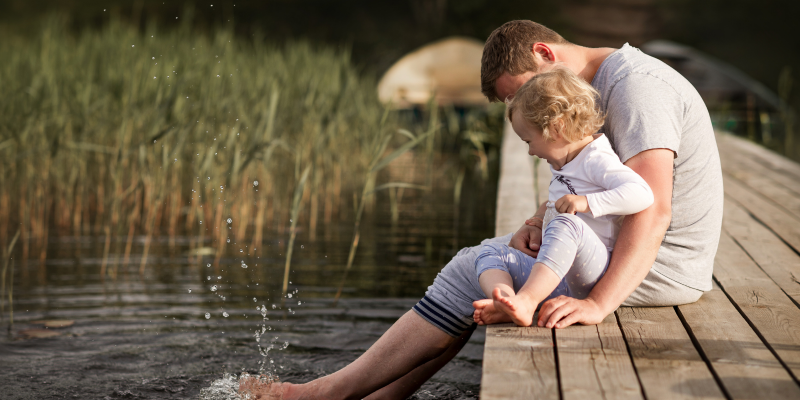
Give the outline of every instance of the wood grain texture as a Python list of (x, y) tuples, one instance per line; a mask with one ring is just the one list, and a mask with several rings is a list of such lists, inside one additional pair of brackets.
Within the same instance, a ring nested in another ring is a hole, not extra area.
[(737, 153), (742, 157), (746, 157), (760, 164), (765, 166), (790, 182), (789, 179), (796, 181), (800, 180), (800, 164), (788, 158), (747, 140), (730, 134), (717, 134), (716, 137), (720, 152), (731, 153)]
[[(730, 144), (731, 141), (740, 141), (741, 139), (735, 138), (733, 139), (729, 138), (722, 141), (717, 141), (720, 145), (720, 153), (723, 170), (740, 178), (736, 173), (747, 172), (751, 175), (755, 175), (759, 176), (761, 181), (771, 182), (776, 186), (785, 190), (793, 197), (800, 196), (800, 178), (792, 173), (787, 172), (785, 168), (781, 168), (773, 163), (763, 161), (761, 158), (754, 158), (750, 153), (741, 149), (741, 146), (735, 146)], [(779, 199), (785, 198), (776, 193), (768, 195), (768, 197)], [(765, 194), (772, 191), (768, 185)]]
[(498, 324), (487, 327), (480, 398), (485, 400), (496, 399), (528, 399), (559, 400), (559, 395), (552, 330), (538, 327), (519, 327), (513, 324)]
[(777, 355), (789, 368), (795, 379), (800, 375), (800, 311), (791, 300), (769, 276), (754, 263), (743, 249), (739, 247), (727, 233), (722, 232), (719, 249), (716, 256), (714, 274), (722, 288), (738, 307)]
[(727, 198), (724, 205), (724, 211), (723, 228), (747, 253), (758, 265), (781, 289), (798, 303), (800, 303), (800, 257), (778, 237), (771, 231), (755, 220), (738, 204)]
[(796, 250), (800, 252), (800, 218), (796, 217), (781, 207), (776, 206), (773, 202), (760, 195), (730, 176), (724, 175), (724, 189), (725, 195), (732, 199), (761, 221), (777, 234), (787, 243)]
[(794, 381), (788, 372), (768, 349), (717, 285), (711, 291), (705, 293), (698, 302), (677, 307), (693, 335), (732, 399), (800, 399), (800, 387)]
[(771, 201), (777, 206), (784, 209), (795, 217), (800, 217), (800, 195), (778, 183), (771, 179), (776, 173), (752, 161), (742, 157), (738, 157), (737, 162), (723, 162), (723, 170), (726, 175), (734, 178), (744, 185), (757, 192)]
[(524, 223), (526, 219), (534, 215), (539, 205), (535, 204), (536, 193), (534, 189), (534, 179), (532, 162), (532, 157), (528, 155), (526, 147), (513, 130), (510, 124), (506, 118), (504, 128), (503, 141), (501, 149), (500, 174), (498, 185), (497, 200), (496, 227), (495, 236), (502, 236), (512, 232), (516, 232)]
[(601, 399), (605, 400), (622, 399), (643, 399), (642, 392), (615, 315), (611, 314), (599, 325), (575, 325), (562, 329), (555, 330), (556, 340), (556, 349), (558, 356), (563, 400), (582, 400)]
[(647, 399), (723, 399), (724, 395), (706, 364), (699, 355), (676, 313), (672, 307), (620, 307), (616, 312), (624, 332), (637, 373)]

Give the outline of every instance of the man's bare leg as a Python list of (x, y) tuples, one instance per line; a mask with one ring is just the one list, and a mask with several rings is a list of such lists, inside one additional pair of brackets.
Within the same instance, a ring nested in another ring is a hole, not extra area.
[(403, 377), (429, 361), (436, 359), (448, 351), (459, 338), (452, 337), (422, 318), (413, 311), (408, 311), (372, 346), (355, 361), (337, 372), (305, 384), (280, 383), (271, 385), (265, 392), (259, 393), (263, 399), (273, 398), (286, 400), (297, 399), (361, 399)]
[(398, 379), (368, 396), (365, 400), (401, 399), (405, 399), (411, 396), (415, 392), (437, 372), (457, 355), (468, 341), (474, 331), (473, 329), (469, 329), (462, 334), (445, 352), (438, 357), (418, 367), (404, 376)]

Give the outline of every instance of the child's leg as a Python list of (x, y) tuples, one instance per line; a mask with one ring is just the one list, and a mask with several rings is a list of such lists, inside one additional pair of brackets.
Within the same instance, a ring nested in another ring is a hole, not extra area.
[[(487, 298), (491, 298), (493, 293), (496, 289), (504, 296), (511, 296), (523, 285), (530, 275), (530, 270), (534, 263), (535, 259), (517, 250), (511, 248), (503, 244), (491, 243), (483, 246), (475, 262), (476, 271), (480, 285)], [(472, 304), (476, 310), (472, 317), (480, 324), (489, 324), (503, 322), (511, 322), (509, 316), (503, 313), (497, 313), (491, 302), (477, 301)]]
[(548, 298), (564, 295), (584, 299), (594, 285), (604, 273), (609, 259), (609, 252), (594, 232), (579, 217), (568, 214), (561, 214), (552, 220), (545, 231), (537, 262), (532, 267), (529, 278), (515, 296), (505, 296), (499, 291), (493, 292), (496, 307), (509, 315), (514, 322), (523, 326), (531, 326), (533, 314), (539, 303)]

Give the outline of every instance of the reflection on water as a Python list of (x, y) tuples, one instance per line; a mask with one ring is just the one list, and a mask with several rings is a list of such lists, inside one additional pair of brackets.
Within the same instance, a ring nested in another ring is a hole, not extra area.
[[(478, 243), (493, 233), (494, 190), (489, 186), (464, 188), (458, 222), (454, 220), (451, 188), (438, 188), (429, 193), (408, 194), (396, 224), (391, 222), (391, 210), (380, 200), (363, 225), (357, 257), (337, 308), (330, 304), (342, 276), (353, 232), (351, 222), (321, 226), (314, 242), (301, 230), (295, 244), (288, 295), (280, 298), (288, 232), (274, 231), (264, 239), (261, 250), (248, 257), (248, 247), (232, 241), (217, 268), (212, 265), (214, 255), (190, 250), (195, 237), (160, 238), (151, 245), (144, 275), (138, 273), (144, 238), (134, 240), (129, 264), (122, 263), (126, 237), (115, 238), (106, 276), (101, 276), (104, 237), (54, 237), (49, 240), (46, 265), (41, 266), (32, 260), (25, 266), (18, 264), (14, 280), (14, 329), (0, 340), (0, 387), (11, 388), (9, 398), (27, 399), (55, 393), (64, 398), (196, 398), (201, 390), (227, 373), (258, 373), (260, 368), (289, 382), (304, 382), (333, 372), (354, 360), (420, 298), (435, 276), (459, 247)], [(461, 354), (418, 392), (415, 398), (477, 398), (483, 337), (479, 330)], [(24, 332), (42, 328), (39, 320), (75, 320), (72, 326), (52, 330), (59, 335), (48, 339), (30, 339)]]

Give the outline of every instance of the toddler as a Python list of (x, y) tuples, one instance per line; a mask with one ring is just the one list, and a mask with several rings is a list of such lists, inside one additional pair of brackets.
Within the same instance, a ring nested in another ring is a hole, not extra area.
[(603, 134), (592, 134), (602, 127), (604, 118), (595, 107), (595, 99), (599, 97), (594, 88), (566, 68), (558, 69), (537, 75), (521, 87), (508, 105), (508, 117), (515, 132), (529, 147), (529, 154), (545, 159), (550, 166), (553, 177), (550, 183), (548, 200), (526, 224), (540, 226), (543, 232), (542, 242), (536, 258), (502, 244), (492, 243), (483, 245), (475, 263), (481, 289), (492, 302), (480, 301), (473, 303), (475, 310), (473, 317), (478, 324), (486, 324), (511, 321), (522, 326), (532, 326), (534, 313), (541, 302), (560, 295), (584, 299), (606, 270), (623, 216), (640, 212), (653, 204), (653, 194), (644, 179), (622, 163)]

